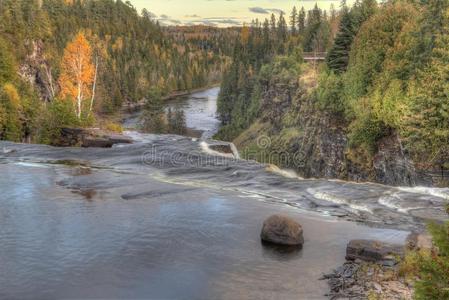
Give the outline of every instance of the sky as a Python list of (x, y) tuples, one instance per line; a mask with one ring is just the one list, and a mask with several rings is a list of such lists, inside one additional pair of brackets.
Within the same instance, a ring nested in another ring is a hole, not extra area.
[(316, 2), (322, 9), (328, 9), (332, 2), (337, 9), (340, 4), (340, 0), (335, 1), (331, 0), (323, 0), (319, 1), (313, 0), (245, 0), (129, 0), (140, 12), (144, 7), (153, 14), (155, 19), (159, 20), (163, 24), (167, 25), (200, 24), (213, 25), (221, 27), (242, 25), (244, 23), (248, 23), (252, 20), (258, 18), (262, 20), (269, 17), (271, 13), (278, 13), (283, 10), (288, 16), (294, 6), (299, 8), (303, 6), (307, 9), (312, 9)]

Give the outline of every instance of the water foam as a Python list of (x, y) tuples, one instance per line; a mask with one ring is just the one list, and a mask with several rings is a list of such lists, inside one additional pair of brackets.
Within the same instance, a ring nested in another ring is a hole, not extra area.
[(318, 191), (314, 189), (310, 188), (309, 187), (306, 191), (314, 197), (314, 198), (330, 202), (337, 204), (345, 205), (352, 209), (356, 211), (363, 211), (367, 212), (372, 213), (372, 211), (369, 207), (352, 203), (346, 199), (338, 197), (327, 192), (322, 191)]
[(284, 177), (294, 179), (298, 179), (302, 180), (305, 178), (300, 177), (294, 170), (284, 169), (282, 169), (276, 166), (277, 165), (272, 165), (270, 164), (266, 169), (266, 171), (280, 175)]
[(203, 141), (201, 141), (200, 144), (202, 151), (210, 155), (216, 156), (220, 156), (228, 158), (239, 159), (238, 151), (232, 143), (230, 143), (231, 151), (232, 149), (233, 153), (223, 153), (218, 151), (212, 150), (207, 142)]
[(392, 193), (394, 194), (390, 194), (382, 196), (378, 199), (378, 203), (390, 209), (395, 210), (401, 213), (408, 214), (411, 210), (424, 209), (427, 207), (418, 206), (412, 207), (403, 207), (397, 203), (403, 199), (396, 193)]
[(446, 200), (449, 200), (449, 189), (447, 188), (435, 188), (427, 187), (418, 186), (414, 187), (399, 187), (397, 188), (398, 190), (410, 193), (420, 194), (425, 195), (431, 195), (435, 197), (442, 198)]

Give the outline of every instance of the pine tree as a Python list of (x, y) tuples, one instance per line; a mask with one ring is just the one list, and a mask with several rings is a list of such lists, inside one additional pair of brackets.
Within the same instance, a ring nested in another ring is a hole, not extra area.
[(304, 7), (301, 7), (301, 9), (298, 15), (298, 33), (301, 35), (303, 35), (305, 30), (306, 24), (306, 13)]
[(355, 36), (353, 19), (347, 6), (343, 6), (341, 16), (342, 14), (341, 20), (336, 38), (335, 38), (333, 47), (330, 50), (326, 59), (327, 66), (332, 70), (338, 74), (344, 72), (348, 65), (349, 58), (349, 54), (354, 37)]
[(419, 74), (415, 84), (411, 86), (411, 90), (410, 99), (412, 99), (412, 109), (408, 117), (407, 134), (411, 140), (410, 143), (414, 145), (414, 148), (432, 155), (436, 161), (445, 161), (446, 157), (449, 152), (449, 9), (446, 9), (447, 14), (441, 29), (437, 33), (435, 37), (435, 46), (431, 53), (430, 62), (426, 68)]
[(164, 109), (162, 101), (162, 97), (160, 91), (154, 88), (149, 91), (144, 107), (143, 113), (141, 117), (142, 121), (142, 129), (147, 132), (155, 133), (160, 134), (166, 132), (166, 126), (164, 118)]
[(297, 26), (298, 20), (298, 14), (296, 6), (294, 6), (291, 13), (290, 18), (290, 22), (291, 32), (294, 37), (296, 35), (298, 30)]

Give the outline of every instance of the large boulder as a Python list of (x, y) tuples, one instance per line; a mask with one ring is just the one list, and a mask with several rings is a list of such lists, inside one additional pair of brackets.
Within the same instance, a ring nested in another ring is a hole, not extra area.
[(302, 246), (304, 242), (303, 234), (303, 230), (301, 225), (292, 219), (288, 217), (279, 215), (273, 215), (264, 222), (261, 234), (261, 238), (263, 242), (272, 243), (272, 244), (289, 246)]
[(393, 265), (397, 264), (404, 255), (404, 246), (402, 245), (390, 244), (374, 240), (351, 240), (347, 246), (346, 253), (346, 260), (356, 260), (358, 259), (363, 261), (379, 263), (383, 265)]

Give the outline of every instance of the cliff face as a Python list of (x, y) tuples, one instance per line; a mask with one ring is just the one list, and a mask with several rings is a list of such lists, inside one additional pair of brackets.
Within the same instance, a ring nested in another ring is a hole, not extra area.
[[(237, 138), (234, 142), (243, 155), (256, 151), (260, 152), (257, 156), (265, 163), (272, 163), (284, 168), (293, 169), (301, 176), (307, 178), (331, 178), (354, 181), (370, 181), (384, 184), (401, 186), (420, 185), (433, 185), (432, 176), (416, 170), (414, 163), (409, 159), (397, 136), (393, 133), (379, 142), (378, 149), (373, 156), (350, 148), (347, 133), (347, 124), (336, 117), (317, 108), (313, 100), (308, 83), (303, 81), (297, 84), (283, 84), (273, 77), (263, 90), (261, 102), (261, 116), (257, 122)], [(285, 159), (278, 159), (281, 155)], [(264, 139), (268, 140), (262, 145)]]
[(56, 84), (54, 81), (50, 64), (45, 58), (44, 51), (44, 45), (42, 41), (38, 40), (34, 40), (32, 41), (27, 41), (29, 50), (28, 54), (20, 65), (19, 70), (19, 74), (21, 78), (32, 85), (39, 94), (39, 98), (49, 102), (55, 95)]

